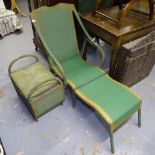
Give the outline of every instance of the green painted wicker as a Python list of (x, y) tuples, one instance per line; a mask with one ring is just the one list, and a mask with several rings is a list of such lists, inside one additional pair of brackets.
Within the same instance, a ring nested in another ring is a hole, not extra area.
[[(77, 42), (74, 24), (73, 15), (77, 20), (83, 31), (85, 35), (86, 40), (96, 47), (100, 53), (101, 62), (99, 66), (101, 67), (103, 63), (104, 59), (104, 52), (100, 47), (95, 41), (95, 39), (91, 38), (85, 29), (73, 5), (65, 4), (59, 4), (53, 7), (43, 7), (33, 11), (30, 15), (32, 21), (46, 52), (48, 56), (48, 61), (51, 68), (53, 70), (63, 79), (65, 84), (67, 84), (72, 88), (73, 98), (73, 106), (76, 102), (76, 97), (80, 98), (83, 101), (93, 109), (108, 128), (110, 134), (111, 146), (112, 152), (114, 153), (113, 131), (131, 117), (134, 112), (138, 111), (138, 125), (141, 126), (141, 100), (136, 94), (136, 93), (129, 88), (117, 82), (112, 79), (107, 75), (100, 68), (87, 63), (81, 58), (79, 54), (79, 50), (77, 46)], [(85, 41), (84, 44), (85, 47)]]
[[(45, 67), (41, 64), (35, 56), (31, 55), (24, 55), (14, 60), (9, 66), (9, 75), (16, 90), (18, 94), (23, 100), (35, 119), (37, 120), (39, 116), (43, 115), (43, 114), (59, 104), (63, 104), (62, 103), (64, 99), (64, 90), (62, 82), (57, 78)], [(26, 57), (32, 57), (36, 59), (36, 62), (35, 62), (31, 64), (15, 70), (13, 72), (11, 69), (14, 63), (20, 59), (24, 58)]]

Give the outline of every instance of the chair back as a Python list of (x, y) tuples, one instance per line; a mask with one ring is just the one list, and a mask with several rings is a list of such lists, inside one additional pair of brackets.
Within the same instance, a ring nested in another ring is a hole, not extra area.
[(63, 62), (68, 59), (77, 55), (79, 51), (78, 52), (78, 47), (76, 34), (73, 16), (73, 12), (74, 6), (69, 4), (68, 5), (61, 3), (51, 7), (44, 6), (37, 9), (30, 13), (30, 16), (33, 23), (38, 34), (42, 41), (44, 41), (47, 45), (49, 49), (50, 50), (46, 52), (52, 52), (52, 53), (56, 58), (59, 62)]

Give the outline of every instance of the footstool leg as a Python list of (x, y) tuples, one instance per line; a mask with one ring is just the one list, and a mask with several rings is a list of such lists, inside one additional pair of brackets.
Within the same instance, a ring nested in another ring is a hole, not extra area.
[(38, 47), (36, 46), (35, 45), (35, 50), (38, 51)]
[(141, 107), (138, 111), (138, 126), (141, 127)]
[(110, 132), (109, 130), (110, 135), (110, 139), (111, 147), (112, 154), (116, 153), (115, 152), (114, 145), (113, 133), (113, 131), (110, 126)]
[(73, 91), (72, 89), (72, 107), (75, 108), (76, 106), (76, 96), (74, 92)]

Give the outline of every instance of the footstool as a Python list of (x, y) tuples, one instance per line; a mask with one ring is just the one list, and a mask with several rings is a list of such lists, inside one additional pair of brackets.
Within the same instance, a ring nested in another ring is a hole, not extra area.
[[(51, 109), (57, 106), (58, 105), (63, 103), (65, 97), (63, 84), (60, 79), (56, 77), (44, 66), (39, 62), (38, 58), (33, 55), (24, 55), (16, 59), (10, 64), (8, 69), (9, 75), (17, 93), (24, 102), (26, 106), (36, 120), (38, 120), (38, 116), (39, 117)], [(33, 57), (35, 60), (35, 62), (20, 68), (13, 71), (12, 70), (12, 65), (20, 59), (27, 57)]]

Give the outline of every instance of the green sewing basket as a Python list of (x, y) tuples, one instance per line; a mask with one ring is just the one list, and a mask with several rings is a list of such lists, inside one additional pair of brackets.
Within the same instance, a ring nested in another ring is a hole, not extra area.
[[(16, 59), (11, 62), (8, 69), (9, 75), (17, 93), (24, 102), (26, 106), (36, 120), (38, 120), (38, 116), (39, 117), (51, 109), (57, 106), (58, 105), (63, 103), (65, 97), (63, 84), (60, 79), (56, 77), (44, 66), (39, 62), (38, 58), (33, 55), (23, 55)], [(35, 62), (20, 68), (13, 71), (12, 70), (12, 65), (20, 59), (27, 57), (31, 57), (35, 58)]]

